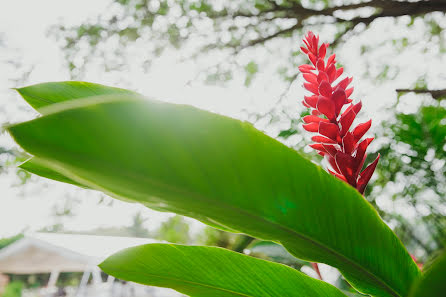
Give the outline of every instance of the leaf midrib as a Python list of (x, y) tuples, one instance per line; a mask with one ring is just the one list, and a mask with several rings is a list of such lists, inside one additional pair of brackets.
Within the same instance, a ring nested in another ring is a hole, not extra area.
[[(209, 199), (225, 208), (231, 209), (237, 212), (241, 215), (246, 215), (260, 222), (269, 224), (290, 234), (296, 236), (313, 244), (330, 253), (342, 261), (350, 264), (358, 270), (362, 271), (393, 296), (398, 297), (402, 296), (378, 276), (363, 267), (362, 265), (355, 262), (320, 242), (310, 238), (306, 235), (298, 232), (286, 226), (274, 222), (240, 208), (232, 206), (217, 199), (217, 200), (211, 198), (207, 199), (202, 195), (198, 193), (173, 186), (160, 180), (147, 177), (130, 171), (126, 171), (126, 175), (151, 184), (153, 185), (157, 185), (162, 188), (163, 187), (178, 195), (188, 195), (197, 199), (198, 200), (208, 203)], [(74, 174), (67, 170), (61, 169), (64, 171), (68, 171), (68, 175), (72, 175), (76, 178), (69, 177), (75, 180), (77, 179), (88, 183), (121, 197), (123, 196), (107, 189), (104, 189), (103, 187), (88, 179), (85, 179)], [(118, 169), (114, 166), (110, 166), (110, 163), (105, 162), (100, 166), (112, 168), (115, 172)], [(92, 159), (83, 157), (82, 159), (89, 159), (91, 160), (88, 162), (97, 163), (99, 159)], [(48, 160), (46, 158), (42, 158), (54, 166), (54, 161)], [(124, 168), (119, 168), (118, 172), (122, 172)], [(59, 166), (55, 166), (63, 168), (63, 165)], [(285, 242), (278, 239), (280, 242)]]

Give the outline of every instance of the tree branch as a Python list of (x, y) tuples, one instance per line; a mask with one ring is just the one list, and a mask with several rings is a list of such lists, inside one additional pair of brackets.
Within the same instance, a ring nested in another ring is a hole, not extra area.
[(263, 43), (269, 40), (293, 31), (297, 29), (302, 27), (302, 24), (299, 20), (296, 24), (288, 28), (284, 29), (278, 31), (273, 34), (263, 37), (249, 41), (248, 43), (239, 47), (236, 51), (236, 53), (240, 52), (243, 48), (251, 47), (255, 45)]
[[(279, 5), (271, 0), (271, 8), (255, 13), (239, 12), (230, 13), (226, 12), (220, 15), (220, 17), (228, 17), (232, 18), (237, 17), (257, 18), (261, 21), (270, 21), (276, 19), (297, 19), (297, 24), (291, 27), (277, 32), (271, 35), (250, 41), (246, 44), (239, 47), (237, 52), (245, 48), (260, 44), (284, 34), (295, 30), (304, 26), (304, 21), (313, 16), (321, 16), (332, 17), (335, 23), (349, 24), (346, 29), (341, 35), (351, 31), (359, 24), (363, 24), (368, 25), (378, 18), (393, 17), (398, 17), (406, 15), (417, 16), (437, 11), (446, 12), (446, 1), (424, 0), (413, 2), (390, 0), (373, 0), (354, 4), (349, 4), (327, 8), (320, 10), (305, 7), (295, 1), (290, 5), (286, 0), (283, 5)], [(358, 9), (368, 7), (376, 8), (376, 11), (372, 15), (365, 17), (358, 16), (351, 19), (347, 19), (334, 16), (334, 12), (342, 10), (353, 10)], [(260, 19), (267, 15), (269, 16), (263, 20)], [(343, 37), (341, 36), (336, 42)]]
[(429, 90), (427, 89), (396, 89), (396, 92), (401, 93), (410, 93), (410, 92), (418, 94), (430, 94), (434, 99), (439, 100), (446, 96), (446, 89)]
[(389, 1), (384, 1), (387, 3), (381, 7), (381, 12), (377, 14), (374, 14), (368, 17), (357, 17), (350, 20), (346, 20), (341, 18), (336, 18), (337, 22), (342, 22), (349, 21), (356, 25), (356, 24), (363, 23), (367, 25), (374, 21), (374, 20), (378, 18), (391, 17), (398, 17), (408, 15), (414, 16), (421, 15), (437, 11), (446, 12), (446, 2), (438, 2), (423, 0), (425, 1), (411, 2)]
[(386, 0), (371, 0), (373, 1), (368, 1), (354, 4), (350, 4), (339, 6), (332, 7), (322, 10), (326, 13), (330, 13), (331, 14), (336, 11), (341, 10), (350, 10), (362, 8), (367, 7), (382, 8), (388, 3), (394, 1)]

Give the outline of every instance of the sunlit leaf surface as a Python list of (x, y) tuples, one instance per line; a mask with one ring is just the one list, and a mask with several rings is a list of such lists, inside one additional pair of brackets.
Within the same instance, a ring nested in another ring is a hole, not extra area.
[(78, 183), (104, 192), (116, 198), (137, 202), (158, 210), (169, 211), (196, 218), (208, 224), (242, 232), (256, 237), (281, 243), (296, 257), (309, 261), (326, 263), (339, 268), (348, 281), (360, 291), (377, 296), (407, 296), (410, 285), (419, 275), (419, 270), (398, 239), (379, 217), (369, 203), (354, 189), (328, 174), (293, 150), (258, 131), (249, 124), (187, 106), (145, 100), (134, 95), (117, 94), (73, 100), (51, 105), (40, 110), (44, 117), (9, 127), (10, 133), (27, 152), (39, 158), (39, 163)]
[(205, 297), (211, 296), (216, 297), (246, 296), (263, 297), (303, 296), (308, 297), (346, 297), (343, 293), (334, 287), (324, 282), (311, 278), (296, 270), (284, 265), (258, 259), (220, 248), (212, 247), (188, 246), (165, 244), (151, 244), (127, 249), (112, 256), (99, 266), (106, 272), (120, 279), (153, 286), (168, 287), (190, 296)]

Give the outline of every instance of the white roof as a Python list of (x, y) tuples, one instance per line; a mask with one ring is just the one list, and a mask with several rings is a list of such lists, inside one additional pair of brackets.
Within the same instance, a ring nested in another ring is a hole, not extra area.
[(66, 272), (82, 272), (100, 263), (106, 258), (114, 253), (126, 248), (144, 244), (160, 242), (156, 240), (145, 238), (102, 236), (66, 234), (46, 233), (31, 233), (25, 235), (23, 238), (0, 250), (0, 273), (24, 274), (41, 273), (49, 273), (53, 271)]

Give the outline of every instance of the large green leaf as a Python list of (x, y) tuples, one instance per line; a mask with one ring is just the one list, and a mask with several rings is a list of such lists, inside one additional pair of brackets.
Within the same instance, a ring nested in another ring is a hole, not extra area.
[(182, 293), (195, 297), (230, 297), (234, 296), (271, 297), (302, 297), (346, 297), (341, 291), (329, 284), (312, 278), (285, 265), (258, 259), (216, 247), (187, 246), (167, 244), (149, 244), (124, 250), (108, 258), (100, 266), (103, 271), (122, 280), (135, 282), (147, 285), (172, 288)]
[(442, 297), (446, 296), (446, 252), (444, 252), (432, 265), (423, 275), (419, 281), (415, 282), (412, 288), (410, 297)]
[(399, 240), (380, 218), (368, 202), (354, 189), (331, 176), (293, 150), (256, 130), (249, 124), (187, 106), (138, 99), (134, 96), (115, 95), (80, 99), (48, 106), (42, 112), (46, 116), (8, 128), (10, 133), (23, 148), (43, 162), (45, 166), (79, 183), (104, 192), (116, 198), (136, 201), (155, 209), (169, 211), (196, 218), (204, 222), (249, 234), (262, 239), (280, 242), (294, 255), (305, 260), (325, 263), (339, 268), (346, 278), (360, 291), (377, 296), (407, 296), (411, 282), (418, 277), (419, 271)]

